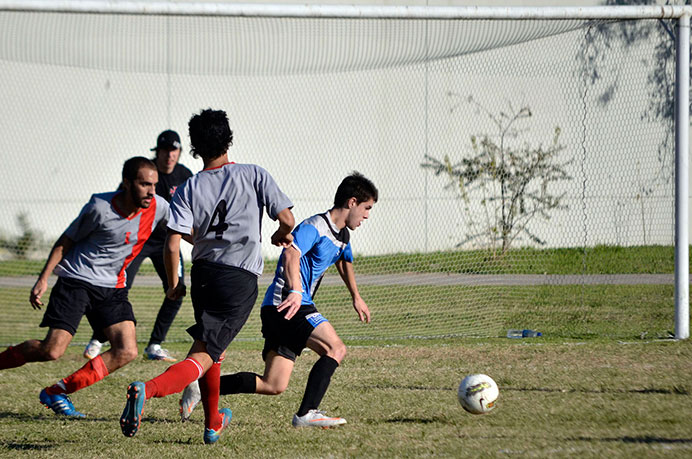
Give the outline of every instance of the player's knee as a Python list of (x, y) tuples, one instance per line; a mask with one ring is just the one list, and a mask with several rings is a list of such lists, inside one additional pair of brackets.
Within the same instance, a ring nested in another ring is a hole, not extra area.
[(343, 342), (339, 341), (339, 343), (331, 347), (331, 348), (327, 355), (335, 360), (340, 364), (346, 356), (347, 352), (347, 348)]
[(283, 393), (286, 389), (286, 385), (276, 384), (275, 385), (271, 385), (267, 388), (268, 390), (267, 394), (265, 395), (279, 395)]
[(116, 361), (119, 366), (123, 366), (135, 360), (138, 355), (138, 351), (136, 347), (126, 347), (121, 349), (115, 350), (114, 355)]
[(64, 349), (53, 346), (42, 345), (39, 349), (39, 353), (41, 360), (46, 361), (53, 361), (59, 359), (64, 353)]
[(263, 380), (261, 384), (257, 388), (261, 394), (266, 395), (279, 395), (283, 393), (287, 388), (288, 383), (284, 383), (275, 381), (271, 381)]

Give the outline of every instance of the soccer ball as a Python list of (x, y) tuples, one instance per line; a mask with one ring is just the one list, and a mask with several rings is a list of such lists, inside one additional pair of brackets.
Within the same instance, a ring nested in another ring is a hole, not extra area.
[(462, 407), (468, 412), (474, 414), (487, 414), (495, 408), (495, 403), (499, 395), (499, 390), (497, 385), (493, 379), (486, 375), (482, 374), (474, 374), (465, 377), (461, 382), (458, 389), (458, 399)]

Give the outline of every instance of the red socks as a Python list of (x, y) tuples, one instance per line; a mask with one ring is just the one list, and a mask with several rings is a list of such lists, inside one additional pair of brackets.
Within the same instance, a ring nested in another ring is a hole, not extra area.
[(24, 365), (27, 362), (21, 350), (21, 345), (9, 347), (5, 352), (0, 353), (0, 370), (14, 368)]
[(218, 404), (220, 396), (219, 390), (220, 384), (220, 362), (216, 362), (211, 367), (199, 381), (200, 390), (205, 416), (205, 428), (210, 428), (218, 431), (222, 424), (222, 419), (219, 410)]
[(109, 374), (108, 370), (105, 365), (100, 355), (85, 364), (83, 367), (54, 385), (46, 388), (46, 392), (50, 395), (61, 393), (68, 394), (72, 393), (89, 386), (101, 380)]
[(145, 391), (147, 400), (153, 397), (164, 397), (168, 395), (180, 392), (189, 384), (202, 376), (203, 372), (203, 368), (198, 362), (191, 358), (186, 358), (185, 360), (171, 366), (162, 374), (146, 382)]

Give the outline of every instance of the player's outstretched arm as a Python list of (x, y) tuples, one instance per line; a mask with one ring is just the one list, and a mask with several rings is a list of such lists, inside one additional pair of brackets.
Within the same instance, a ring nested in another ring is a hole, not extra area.
[(172, 300), (175, 300), (185, 295), (185, 290), (184, 285), (178, 285), (179, 280), (177, 268), (178, 266), (180, 254), (180, 242), (183, 236), (183, 234), (169, 229), (164, 246), (164, 253), (163, 255), (165, 268), (169, 287), (166, 293), (167, 297)]
[(291, 233), (295, 224), (295, 220), (291, 210), (287, 208), (278, 213), (277, 219), (279, 220), (279, 227), (275, 233), (271, 236), (271, 244), (282, 247), (289, 247), (293, 241), (293, 237)]
[(290, 292), (285, 299), (281, 302), (277, 308), (279, 312), (286, 310), (284, 317), (286, 320), (290, 320), (300, 308), (302, 301), (302, 285), (300, 271), (300, 261), (301, 253), (295, 246), (291, 245), (282, 251), (282, 260), (287, 283), (290, 288)]
[(352, 263), (346, 261), (340, 258), (335, 264), (336, 268), (349, 291), (353, 300), (353, 306), (362, 322), (370, 323), (370, 312), (368, 307), (360, 295), (357, 286)]
[(40, 309), (43, 304), (40, 299), (47, 289), (48, 279), (55, 268), (72, 247), (75, 243), (63, 233), (55, 243), (41, 272), (37, 280), (30, 293), (30, 303), (34, 309)]

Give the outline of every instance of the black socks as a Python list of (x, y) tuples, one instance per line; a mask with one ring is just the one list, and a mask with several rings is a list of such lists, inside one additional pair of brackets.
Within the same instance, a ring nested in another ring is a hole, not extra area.
[(315, 363), (309, 375), (304, 396), (300, 407), (297, 413), (298, 416), (304, 416), (310, 409), (317, 409), (330, 383), (331, 378), (334, 372), (339, 365), (336, 360), (326, 355), (324, 355)]
[(259, 377), (254, 373), (244, 372), (234, 374), (221, 376), (220, 381), (220, 395), (244, 393), (256, 393), (256, 377)]

